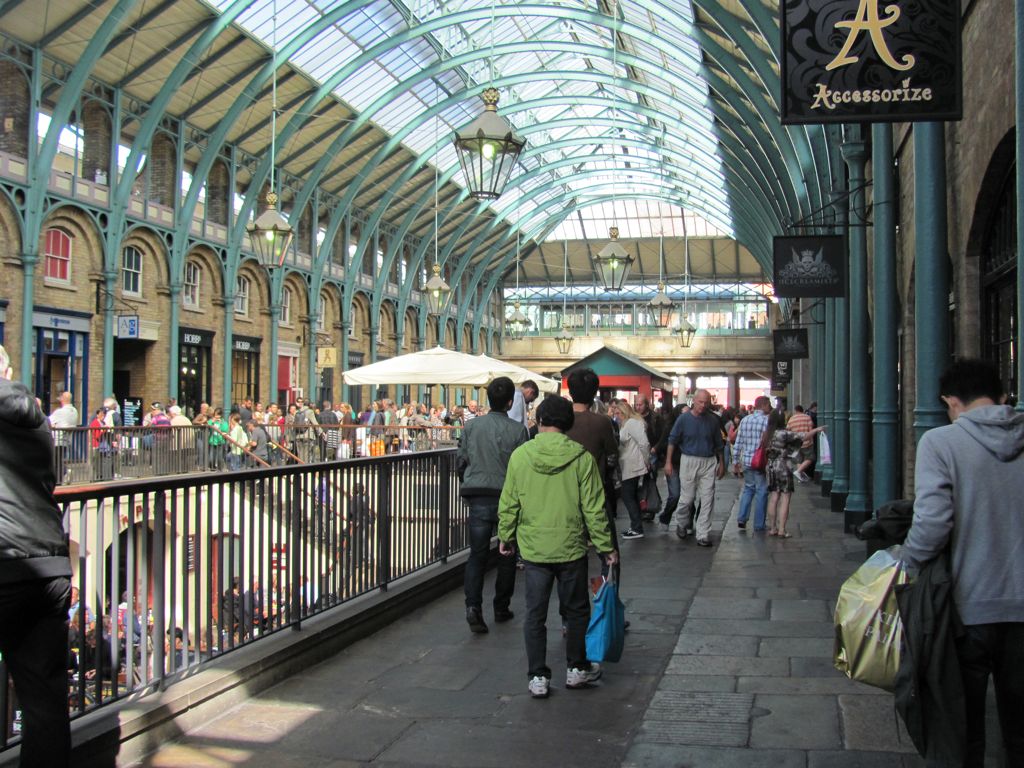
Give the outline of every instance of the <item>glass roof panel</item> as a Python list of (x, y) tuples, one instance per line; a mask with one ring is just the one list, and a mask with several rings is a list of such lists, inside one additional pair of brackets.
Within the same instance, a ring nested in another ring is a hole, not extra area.
[[(548, 16), (509, 0), (493, 0), (502, 11), (512, 6), (519, 12), (491, 20), (492, 0), (375, 0), (317, 34), (292, 56), (292, 63), (317, 80), (329, 78), (372, 45), (394, 38), (422, 20), (446, 17), (462, 11), (475, 11), (478, 16), (396, 45), (363, 66), (336, 88), (335, 94), (357, 111), (365, 111), (382, 95), (410, 78), (418, 81), (369, 118), (383, 130), (394, 135), (450, 94), (472, 93), (444, 111), (439, 126), (429, 119), (406, 134), (402, 142), (415, 153), (427, 152), (437, 140), (447, 146), (451, 133), (479, 115), (480, 103), (476, 95), (492, 77), (527, 76), (503, 91), (499, 111), (520, 128), (565, 119), (608, 118), (625, 125), (624, 135), (649, 145), (618, 150), (620, 164), (633, 163), (638, 171), (616, 179), (617, 196), (679, 196), (675, 183), (697, 204), (715, 210), (718, 221), (731, 221), (717, 135), (699, 46), (690, 34), (695, 14), (689, 0), (672, 3), (671, 12), (622, 2), (616, 6), (630, 24), (650, 30), (651, 37), (619, 35), (623, 49), (653, 64), (639, 69), (627, 68), (612, 50), (613, 38), (606, 26)], [(580, 156), (580, 165), (559, 167), (526, 183), (522, 191), (506, 191), (513, 201), (543, 183), (559, 180), (562, 189), (606, 193), (609, 181), (589, 177), (577, 182), (574, 177), (580, 170), (609, 169), (604, 159), (587, 160), (587, 155), (600, 154), (609, 126), (583, 124), (530, 132), (530, 146), (540, 148), (557, 140), (580, 136), (581, 145), (531, 153), (513, 177), (563, 158)], [(256, 0), (239, 18), (239, 25), (267, 43), (274, 37), (280, 49), (296, 34), (341, 2), (333, 0)], [(695, 168), (694, 179), (660, 180), (641, 168), (660, 174), (658, 156), (663, 152), (676, 164)], [(423, 80), (421, 73), (444, 59), (474, 51), (481, 57)], [(534, 208), (563, 194), (553, 189), (530, 201), (520, 200), (508, 218), (514, 220), (532, 215)], [(633, 78), (646, 88), (642, 102), (665, 114), (659, 127), (650, 115), (634, 113), (638, 93), (624, 83)], [(558, 72), (597, 73), (616, 76), (616, 84), (559, 77)], [(553, 4), (594, 12), (596, 7), (587, 0), (553, 0)], [(455, 153), (446, 147), (434, 157), (443, 170), (454, 166)], [(513, 53), (500, 51), (501, 44), (526, 41), (536, 44), (531, 50)], [(556, 50), (558, 43), (586, 44), (596, 49), (586, 54)], [(514, 110), (513, 105), (526, 102), (538, 104), (526, 110)], [(492, 204), (498, 211), (506, 207), (504, 196)], [(220, 10), (232, 0), (210, 0)], [(595, 96), (605, 104), (579, 103)], [(462, 184), (461, 172), (452, 179)]]

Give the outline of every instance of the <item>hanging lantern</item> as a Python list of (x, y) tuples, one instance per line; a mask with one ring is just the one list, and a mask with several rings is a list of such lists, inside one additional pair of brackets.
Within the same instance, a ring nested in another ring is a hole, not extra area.
[(559, 333), (554, 336), (554, 338), (559, 354), (564, 355), (568, 355), (575, 339), (573, 333), (563, 324)]
[(426, 283), (424, 287), (426, 294), (428, 309), (428, 313), (432, 315), (440, 315), (448, 295), (451, 291), (450, 287), (443, 279), (440, 274), (441, 268), (436, 262), (433, 266), (433, 272), (432, 276)]
[(681, 317), (680, 324), (676, 331), (678, 335), (681, 348), (690, 348), (695, 337), (696, 329), (683, 314)]
[(532, 324), (531, 320), (521, 311), (520, 305), (520, 301), (514, 301), (514, 312), (506, 318), (505, 324), (508, 335), (512, 338), (517, 340), (523, 338)]
[(509, 121), (497, 114), (499, 91), (489, 86), (481, 95), (485, 105), (484, 112), (461, 131), (457, 131), (454, 138), (454, 144), (470, 195), (477, 200), (494, 200), (500, 196), (505, 187), (511, 172), (525, 145), (525, 139), (518, 135)]
[(619, 231), (617, 227), (611, 227), (609, 231), (611, 240), (593, 259), (593, 264), (606, 291), (620, 291), (628, 275), (634, 258), (617, 242)]
[(271, 270), (282, 266), (292, 239), (293, 231), (288, 222), (276, 209), (278, 198), (275, 192), (268, 191), (265, 198), (266, 208), (247, 228), (250, 238), (250, 246), (263, 266)]
[(653, 321), (656, 327), (661, 328), (667, 328), (670, 322), (673, 306), (672, 300), (668, 297), (664, 283), (659, 283), (657, 292), (650, 302), (649, 306)]

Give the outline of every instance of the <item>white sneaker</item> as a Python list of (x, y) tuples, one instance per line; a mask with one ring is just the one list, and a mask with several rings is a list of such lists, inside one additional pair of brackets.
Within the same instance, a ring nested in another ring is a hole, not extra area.
[(533, 698), (547, 698), (549, 695), (549, 678), (541, 676), (533, 676), (530, 681), (528, 688), (530, 693)]
[(603, 671), (598, 663), (592, 663), (590, 669), (571, 668), (567, 670), (566, 687), (572, 689), (580, 688), (584, 687), (590, 683), (597, 680), (601, 677)]

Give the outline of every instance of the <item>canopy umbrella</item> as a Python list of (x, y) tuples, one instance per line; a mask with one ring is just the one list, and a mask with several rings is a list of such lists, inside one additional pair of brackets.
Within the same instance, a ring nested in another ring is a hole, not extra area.
[(357, 368), (343, 373), (344, 382), (349, 385), (446, 385), (483, 387), (499, 376), (507, 376), (517, 383), (531, 378), (545, 391), (557, 391), (557, 382), (535, 374), (527, 370), (489, 357), (472, 355), (439, 347), (407, 354)]
[(519, 384), (527, 380), (532, 380), (537, 384), (540, 391), (550, 394), (555, 394), (559, 392), (560, 384), (557, 380), (538, 374), (523, 367), (481, 354), (476, 356), (487, 363), (491, 370), (496, 371), (495, 376), (508, 376), (514, 383)]

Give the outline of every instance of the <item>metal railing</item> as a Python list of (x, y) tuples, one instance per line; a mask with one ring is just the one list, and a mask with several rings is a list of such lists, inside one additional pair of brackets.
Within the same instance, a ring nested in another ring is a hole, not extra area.
[[(73, 717), (118, 700), (143, 695), (195, 670), (205, 661), (298, 623), (306, 618), (410, 574), (468, 547), (467, 511), (459, 496), (453, 450), (435, 450), (311, 465), (300, 464), (230, 473), (60, 489), (56, 496), (69, 521), (74, 587), (79, 598), (69, 611), (68, 704)], [(5, 666), (0, 658), (0, 713), (7, 713), (0, 735), (0, 750), (19, 741), (20, 714)]]
[[(196, 472), (231, 472), (229, 459), (233, 444), (226, 433), (204, 426), (124, 427), (102, 428), (88, 427), (53, 429), (57, 480), (60, 485), (73, 485), (122, 479), (174, 475)], [(278, 466), (293, 463), (309, 463), (430, 450), (456, 446), (461, 428), (446, 426), (351, 426), (323, 425), (285, 426), (264, 426), (269, 441), (266, 455), (260, 457), (267, 465)], [(263, 465), (246, 450), (237, 451), (243, 468)]]

